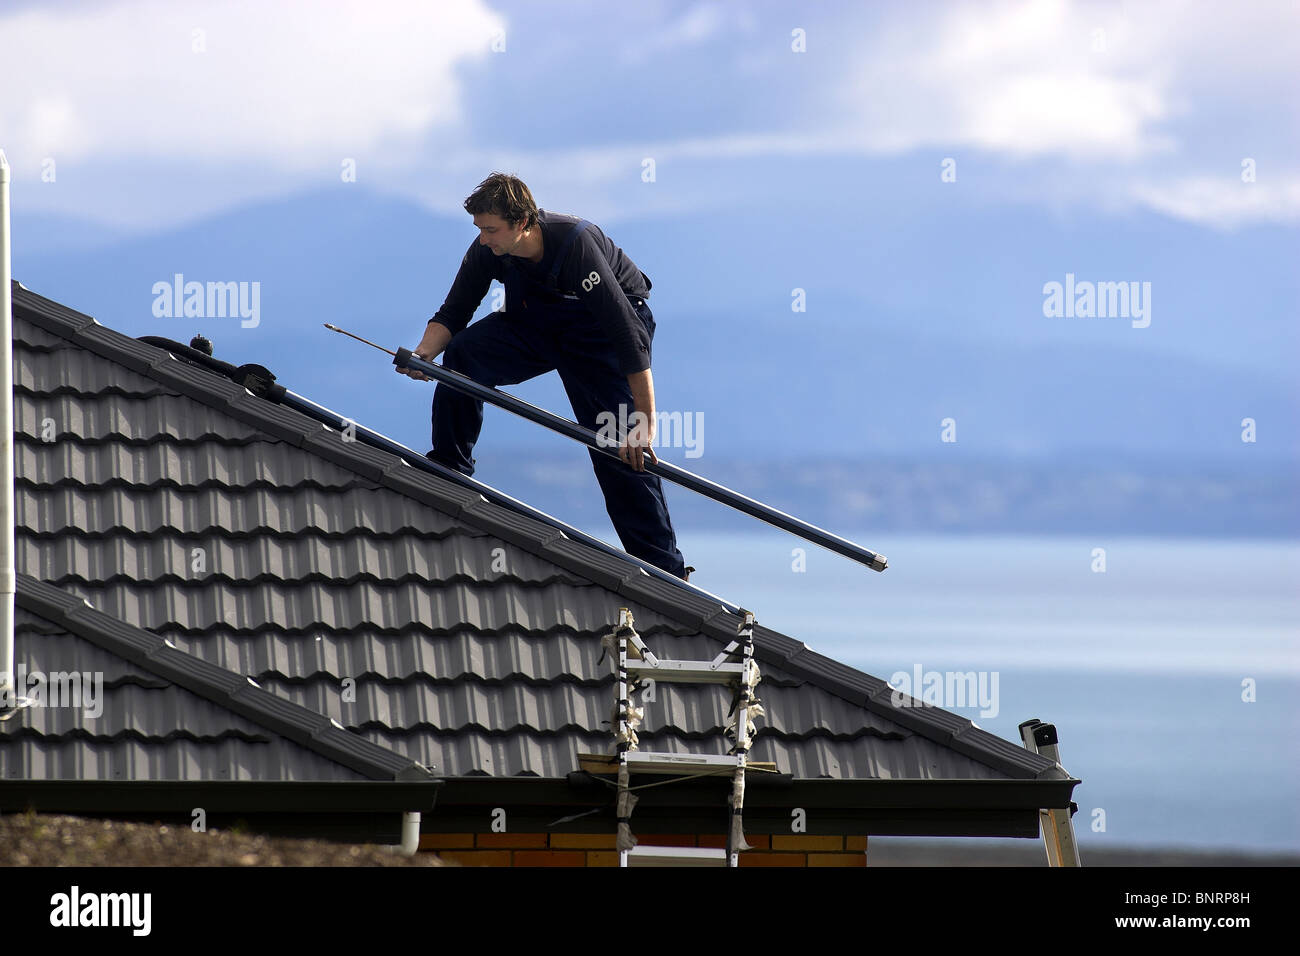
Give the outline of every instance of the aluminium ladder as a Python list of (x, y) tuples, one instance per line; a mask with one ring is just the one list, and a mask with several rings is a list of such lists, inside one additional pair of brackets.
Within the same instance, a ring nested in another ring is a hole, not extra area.
[[(1048, 867), (1080, 867), (1081, 863), (1072, 818), (1078, 807), (1072, 800), (1067, 808), (1041, 808), (1039, 812), (1040, 828), (1047, 855)], [(1019, 724), (1019, 728), (1025, 748), (1055, 762), (1054, 772), (1057, 777), (1070, 778), (1060, 762), (1059, 741), (1055, 726), (1034, 718)]]
[[(742, 814), (748, 754), (753, 732), (752, 717), (764, 714), (754, 690), (761, 677), (753, 655), (754, 614), (742, 610), (742, 622), (738, 625), (737, 636), (711, 661), (659, 660), (634, 631), (631, 611), (621, 608), (618, 626), (603, 639), (607, 650), (617, 650), (616, 742), (618, 751), (617, 844), (620, 866), (738, 866), (738, 853), (751, 848), (744, 839)], [(718, 775), (732, 773), (731, 811), (726, 849), (638, 845), (631, 832), (630, 818), (637, 799), (630, 786), (631, 774), (682, 774), (684, 778)], [(734, 735), (735, 744), (726, 755), (638, 751), (637, 729), (645, 711), (630, 704), (629, 679), (638, 690), (642, 679), (680, 683), (715, 683), (734, 686), (738, 695), (734, 708), (735, 724), (727, 728), (728, 735)]]

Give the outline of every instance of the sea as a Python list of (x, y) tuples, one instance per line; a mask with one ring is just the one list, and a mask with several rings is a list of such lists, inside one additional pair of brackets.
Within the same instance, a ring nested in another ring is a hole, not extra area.
[[(1092, 536), (956, 536), (839, 531), (843, 536), (887, 557), (890, 567), (880, 573), (781, 531), (679, 533), (679, 546), (696, 571), (691, 582), (755, 613), (760, 623), (804, 642), (815, 651), (902, 687), (1019, 744), (1019, 723), (1034, 717), (1057, 726), (1062, 765), (1076, 779), (1074, 825), (1081, 851), (1102, 847), (1160, 847), (1258, 852), (1300, 852), (1300, 541)], [(985, 693), (963, 694), (970, 685), (947, 676), (973, 672)]]

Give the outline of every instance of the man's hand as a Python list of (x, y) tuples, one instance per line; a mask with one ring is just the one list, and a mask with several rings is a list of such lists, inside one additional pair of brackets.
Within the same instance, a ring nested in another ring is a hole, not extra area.
[[(430, 322), (427, 327), (426, 331), (419, 344), (411, 351), (414, 356), (426, 361), (430, 361), (444, 350), (452, 335), (449, 329), (438, 322)], [(415, 369), (393, 366), (397, 373), (406, 375), (418, 381), (428, 381), (428, 376)]]
[(656, 421), (653, 379), (651, 371), (647, 369), (626, 376), (633, 397), (635, 410), (629, 417), (628, 426), (629, 430), (620, 447), (620, 459), (638, 471), (645, 471), (645, 461), (647, 454), (651, 463), (658, 463), (657, 455), (650, 446), (654, 438)]
[(658, 463), (658, 457), (651, 446), (655, 435), (655, 417), (648, 417), (640, 412), (634, 412), (629, 419), (629, 430), (620, 447), (619, 458), (637, 471), (644, 471), (647, 457), (650, 463)]

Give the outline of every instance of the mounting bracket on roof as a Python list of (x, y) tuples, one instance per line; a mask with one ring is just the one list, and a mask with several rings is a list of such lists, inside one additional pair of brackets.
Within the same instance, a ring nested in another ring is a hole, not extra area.
[(159, 336), (138, 336), (139, 341), (167, 350), (179, 357), (229, 378), (255, 395), (279, 403), (287, 390), (284, 386), (275, 384), (276, 376), (264, 366), (254, 363), (247, 363), (238, 367), (218, 359), (200, 349)]
[(237, 367), (235, 381), (242, 385), (255, 395), (265, 398), (270, 398), (273, 392), (278, 392), (273, 400), (277, 400), (285, 391), (284, 386), (275, 385), (276, 376), (263, 365), (252, 363), (248, 363)]

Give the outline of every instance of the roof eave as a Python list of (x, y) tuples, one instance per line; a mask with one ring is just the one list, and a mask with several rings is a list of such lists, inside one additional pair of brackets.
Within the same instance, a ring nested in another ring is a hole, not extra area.
[[(1077, 779), (995, 780), (861, 780), (794, 778), (789, 775), (752, 776), (746, 786), (744, 816), (746, 827), (754, 832), (790, 832), (793, 810), (802, 809), (809, 834), (1023, 837), (1037, 837), (1039, 808), (1068, 807)], [(490, 808), (503, 807), (510, 832), (612, 832), (614, 788), (580, 772), (567, 778), (465, 776), (445, 778), (437, 813), (425, 820), (424, 831), (461, 832), (481, 830)], [(633, 830), (646, 833), (722, 832), (727, 816), (727, 780), (676, 783), (639, 791)]]
[(298, 813), (305, 814), (432, 812), (443, 779), (354, 781), (247, 781), (159, 780), (150, 781), (80, 780), (34, 780), (9, 778), (0, 789), (0, 812), (28, 812), (103, 815), (140, 813), (189, 816), (194, 808), (201, 808), (208, 814)]

